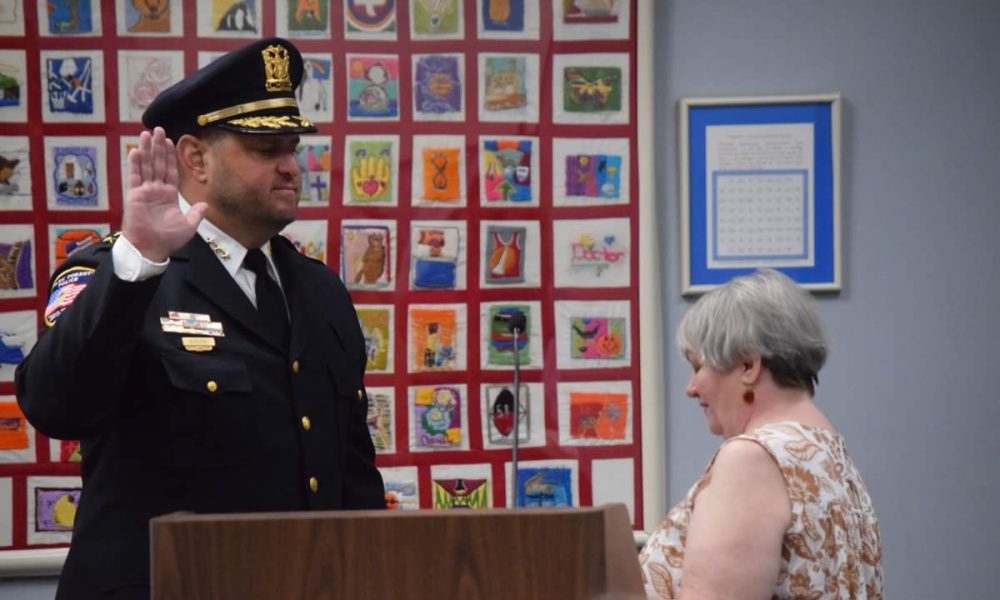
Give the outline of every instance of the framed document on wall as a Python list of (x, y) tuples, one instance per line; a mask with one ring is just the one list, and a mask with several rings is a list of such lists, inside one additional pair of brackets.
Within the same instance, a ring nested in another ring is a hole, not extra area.
[(765, 266), (782, 271), (808, 290), (837, 291), (841, 285), (840, 232), (840, 97), (836, 94), (742, 98), (691, 98), (680, 100), (680, 143), (682, 294), (700, 294), (735, 277)]

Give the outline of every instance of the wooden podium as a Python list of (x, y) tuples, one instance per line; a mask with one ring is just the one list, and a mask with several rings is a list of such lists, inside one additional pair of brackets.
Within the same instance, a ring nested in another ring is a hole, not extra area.
[(302, 512), (213, 515), (171, 514), (151, 520), (151, 583), (154, 600), (291, 599), (533, 599), (636, 599), (644, 597), (637, 555), (627, 511), (621, 504), (593, 508), (493, 510)]

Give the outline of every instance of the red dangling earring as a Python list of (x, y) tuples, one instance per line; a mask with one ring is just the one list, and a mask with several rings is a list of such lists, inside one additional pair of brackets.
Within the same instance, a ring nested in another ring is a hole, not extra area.
[(747, 388), (743, 395), (743, 401), (747, 404), (752, 404), (755, 399), (755, 395), (753, 390), (751, 386), (747, 384)]

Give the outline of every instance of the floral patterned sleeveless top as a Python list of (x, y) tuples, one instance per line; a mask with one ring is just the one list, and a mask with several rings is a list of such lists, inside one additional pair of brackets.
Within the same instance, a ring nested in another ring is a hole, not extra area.
[[(784, 477), (791, 506), (792, 520), (783, 540), (781, 566), (772, 599), (837, 600), (854, 599), (874, 600), (883, 598), (880, 531), (869, 494), (839, 434), (793, 422), (781, 422), (760, 427), (751, 433), (732, 437), (722, 445), (736, 439), (749, 440), (762, 446), (776, 461)], [(663, 523), (651, 535), (639, 557), (647, 594), (652, 598), (678, 598), (681, 586), (685, 541), (696, 495), (707, 483), (715, 456), (683, 500), (672, 509)]]

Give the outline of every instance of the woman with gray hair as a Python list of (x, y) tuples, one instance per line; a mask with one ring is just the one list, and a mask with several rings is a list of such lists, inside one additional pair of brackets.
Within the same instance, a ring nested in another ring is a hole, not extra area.
[(827, 343), (813, 298), (783, 274), (773, 270), (762, 270), (733, 280), (700, 298), (684, 317), (678, 330), (676, 343), (694, 370), (685, 392), (702, 406), (710, 432), (725, 439), (699, 480), (650, 537), (640, 556), (647, 593), (653, 598), (710, 599), (737, 598), (882, 599), (881, 541), (876, 516), (864, 482), (846, 451), (844, 440), (812, 401), (818, 376), (827, 356)]

